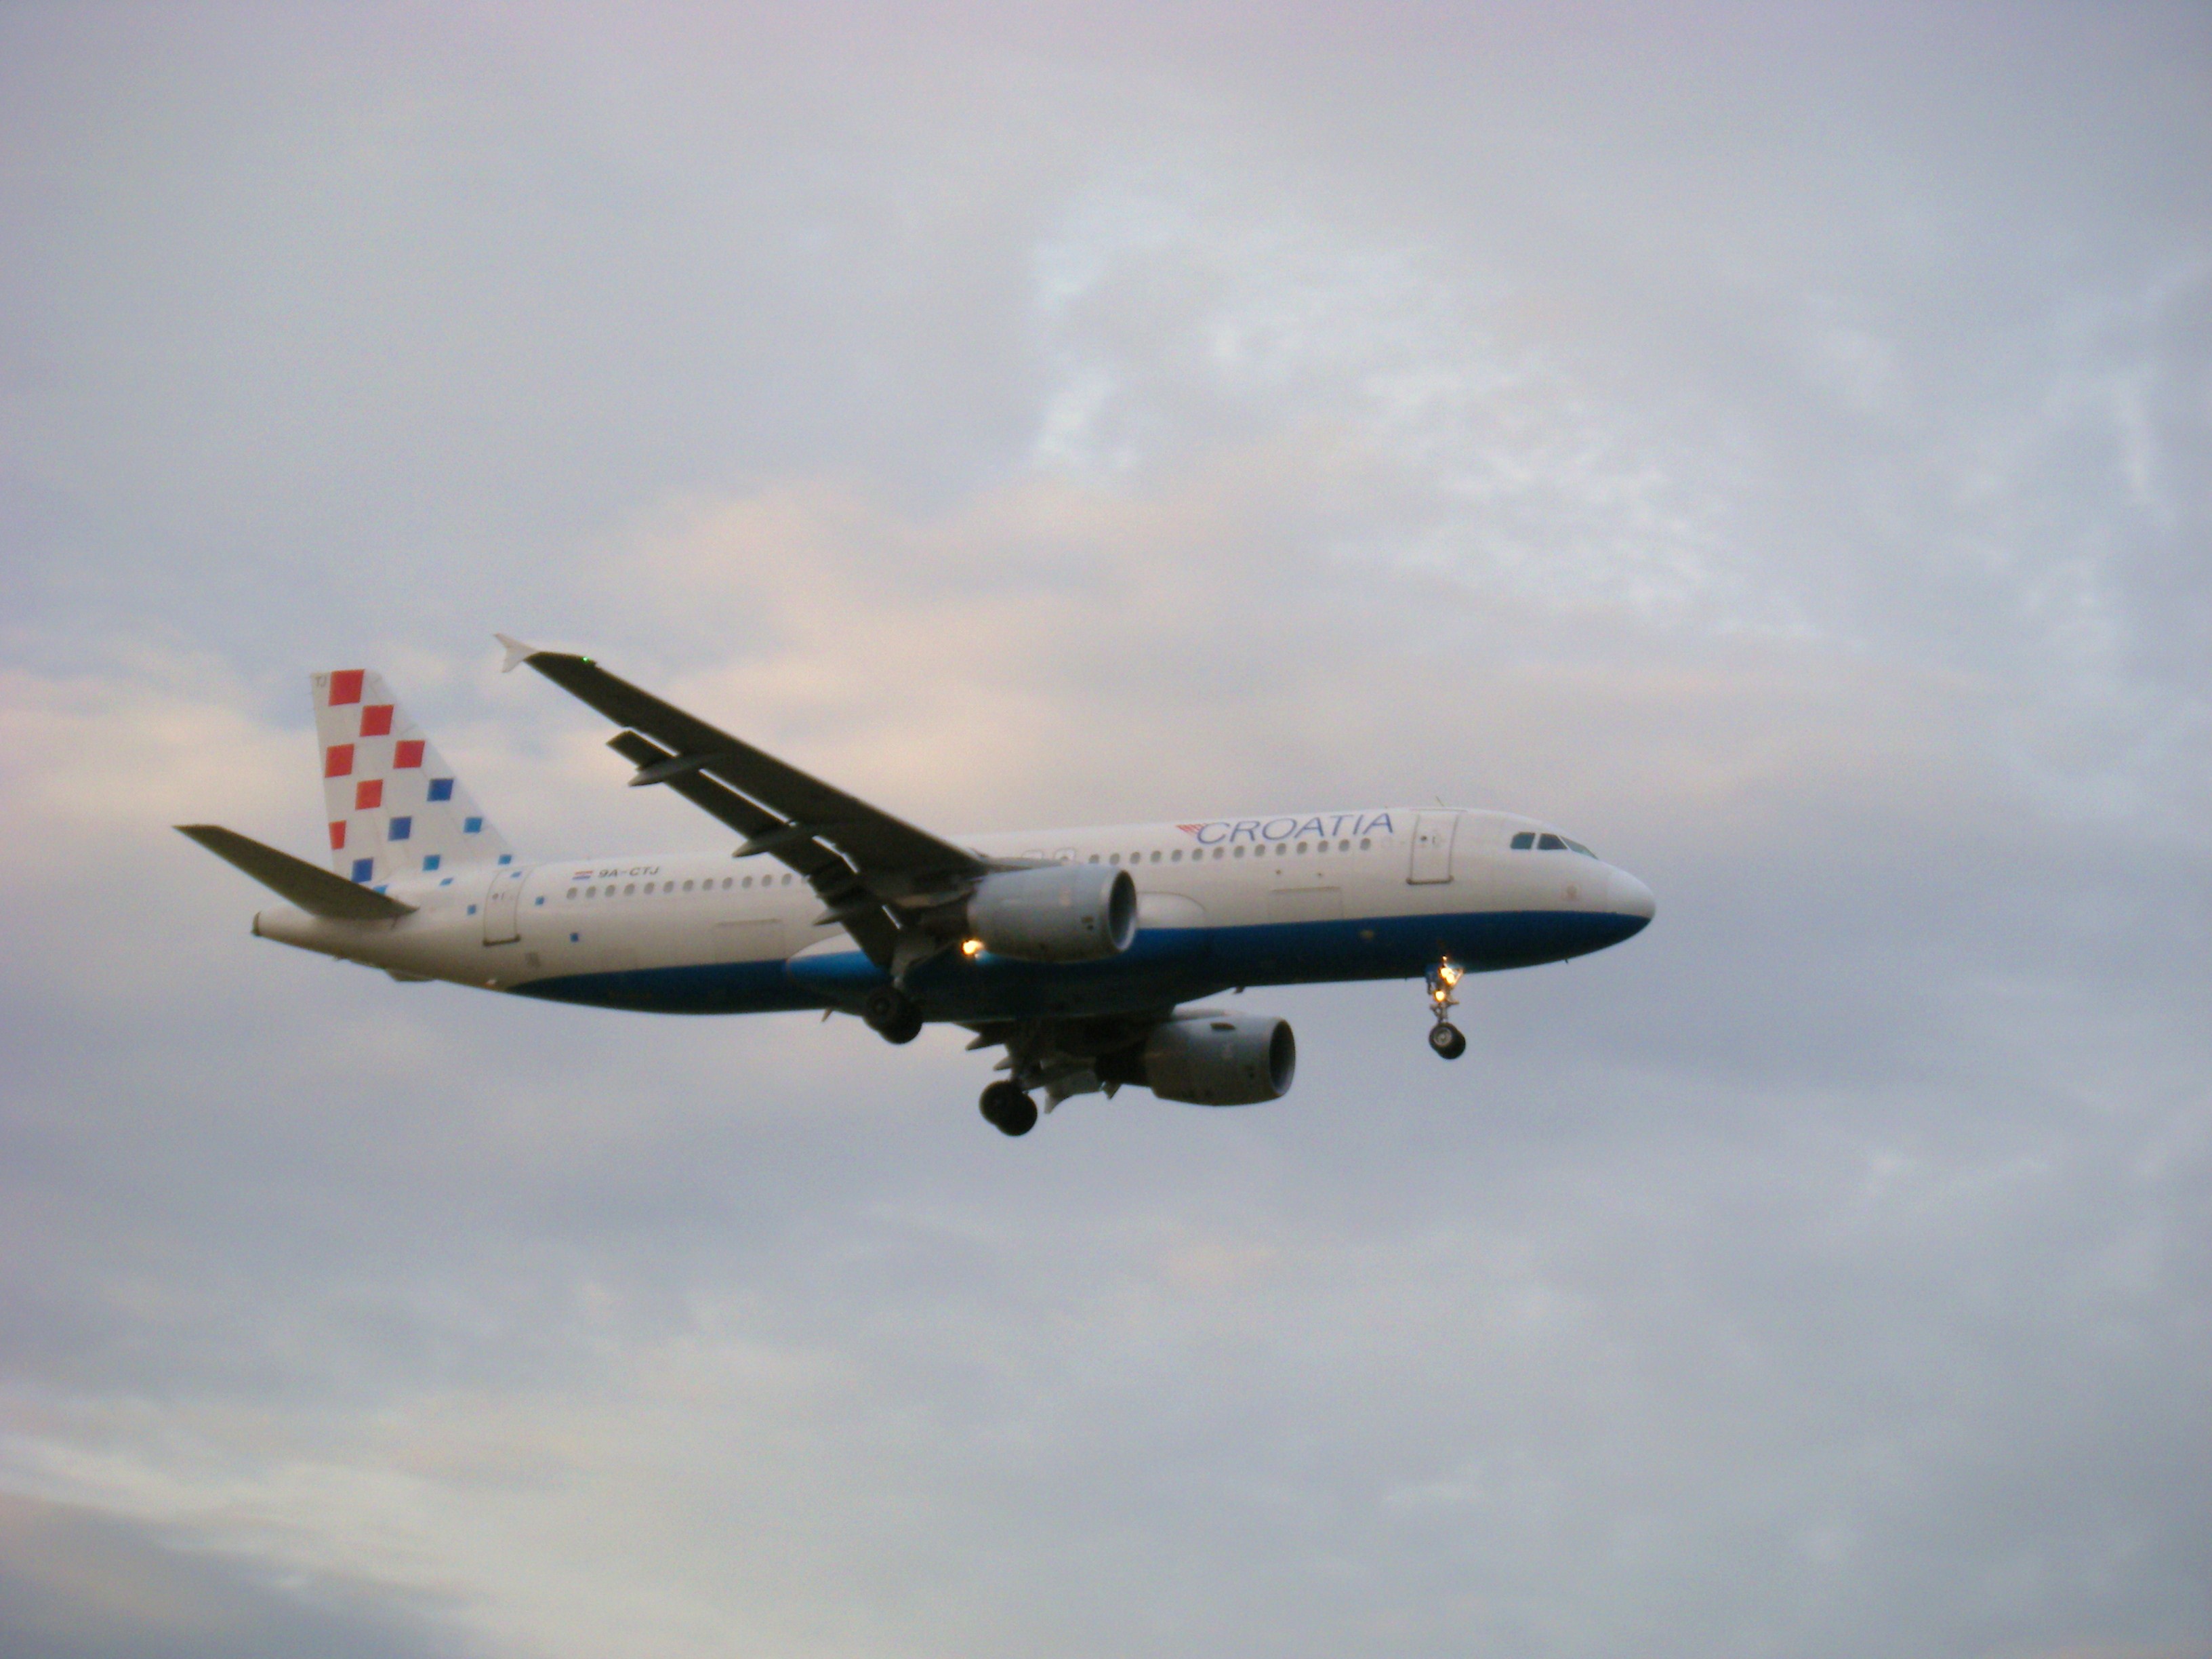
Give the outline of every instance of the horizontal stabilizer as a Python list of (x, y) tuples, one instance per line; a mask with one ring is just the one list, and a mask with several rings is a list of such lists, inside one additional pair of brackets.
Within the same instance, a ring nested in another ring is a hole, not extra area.
[(222, 827), (212, 825), (176, 825), (182, 833), (310, 914), (338, 920), (392, 920), (411, 913), (415, 908), (310, 863)]

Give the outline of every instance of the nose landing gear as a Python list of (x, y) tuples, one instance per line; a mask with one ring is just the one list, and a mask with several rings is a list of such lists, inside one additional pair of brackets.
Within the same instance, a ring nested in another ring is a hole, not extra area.
[(1431, 1048), (1439, 1057), (1448, 1060), (1457, 1059), (1465, 1053), (1468, 1044), (1464, 1035), (1449, 1022), (1449, 1011), (1458, 1004), (1452, 992), (1465, 971), (1446, 957), (1430, 967), (1426, 975), (1431, 1007), (1435, 1021), (1428, 1038)]

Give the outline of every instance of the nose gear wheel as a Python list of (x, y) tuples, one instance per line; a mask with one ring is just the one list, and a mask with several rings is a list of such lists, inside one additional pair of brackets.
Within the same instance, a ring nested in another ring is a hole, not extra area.
[(1462, 1056), (1467, 1049), (1467, 1038), (1449, 1020), (1449, 1011), (1458, 1004), (1453, 990), (1465, 972), (1447, 956), (1428, 968), (1426, 977), (1430, 1005), (1435, 1022), (1428, 1038), (1431, 1048), (1439, 1057), (1450, 1061)]

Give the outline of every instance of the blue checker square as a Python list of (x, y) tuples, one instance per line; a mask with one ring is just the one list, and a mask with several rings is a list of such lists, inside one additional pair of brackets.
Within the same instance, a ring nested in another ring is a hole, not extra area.
[(512, 854), (501, 854), (498, 858), (496, 863), (502, 866), (512, 863)]
[(469, 817), (465, 818), (463, 826), (465, 834), (477, 834), (482, 830), (483, 821), (481, 817)]
[(391, 842), (404, 841), (411, 836), (411, 817), (402, 816), (393, 817), (389, 821), (386, 839)]
[(431, 802), (439, 802), (451, 800), (454, 780), (451, 778), (434, 778), (428, 781), (428, 799)]
[(434, 872), (439, 869), (441, 864), (441, 854), (433, 854), (426, 856), (422, 867), (425, 872)]
[(368, 883), (373, 875), (374, 858), (360, 858), (353, 861), (351, 879), (357, 883)]

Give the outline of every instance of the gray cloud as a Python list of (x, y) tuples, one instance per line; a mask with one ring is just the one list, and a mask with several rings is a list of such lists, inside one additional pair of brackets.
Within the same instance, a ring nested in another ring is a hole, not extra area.
[[(2212, 45), (2196, 12), (1382, 15), (1312, 9), (750, 16), (428, 11), (10, 12), (0, 23), (0, 530), (5, 560), (0, 1138), (0, 1637), (32, 1652), (234, 1651), (824, 1652), (2206, 1653), (2207, 1373), (2212, 597), (2201, 556), (2212, 493)], [(1660, 923), (1625, 951), (1475, 988), (1468, 1060), (1438, 1068), (1405, 986), (1251, 993), (1301, 1030), (1298, 1092), (1252, 1114), (1079, 1100), (1018, 1146), (973, 1119), (980, 1066), (943, 1033), (894, 1054), (847, 1020), (646, 1021), (398, 985), (246, 938), (252, 893), (165, 827), (205, 816), (304, 848), (317, 830), (302, 674), (377, 660), (531, 854), (718, 843), (683, 805), (623, 790), (598, 725), (489, 650), (491, 627), (580, 645), (894, 808), (951, 830), (1437, 793), (1553, 816), (1653, 883)]]
[(20, 1659), (109, 1659), (119, 1655), (177, 1656), (181, 1659), (240, 1659), (311, 1651), (351, 1659), (351, 1656), (443, 1655), (460, 1652), (447, 1635), (386, 1608), (349, 1606), (344, 1586), (262, 1583), (215, 1560), (165, 1547), (160, 1534), (78, 1510), (9, 1495), (0, 1497), (0, 1643)]

